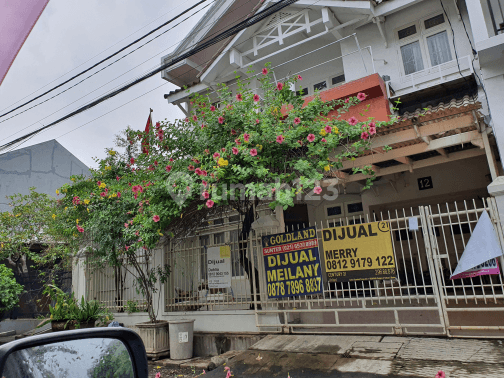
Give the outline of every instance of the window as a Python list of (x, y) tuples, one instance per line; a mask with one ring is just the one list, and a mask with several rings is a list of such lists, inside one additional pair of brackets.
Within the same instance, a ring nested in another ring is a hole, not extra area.
[(450, 49), (450, 45), (448, 39), (447, 33), (448, 32), (444, 31), (437, 34), (427, 37), (427, 44), (431, 61), (431, 66), (436, 66), (440, 64), (445, 63), (452, 60), (452, 57)]
[(328, 207), (327, 210), (327, 215), (328, 217), (337, 216), (342, 214), (342, 210), (341, 206), (334, 206), (332, 207)]
[(303, 88), (298, 91), (296, 91), (296, 95), (299, 96), (304, 96), (308, 95), (308, 88)]
[(440, 14), (440, 15), (430, 18), (424, 21), (425, 29), (428, 29), (444, 23), (444, 18), (443, 14)]
[(314, 84), (313, 89), (314, 87), (314, 91), (319, 91), (323, 90), (327, 88), (327, 82), (325, 81), (323, 81), (316, 84)]
[(363, 207), (362, 202), (358, 202), (356, 203), (351, 203), (347, 205), (347, 212), (350, 214), (359, 212), (363, 212)]
[(336, 85), (345, 82), (345, 75), (343, 74), (336, 76), (331, 79), (331, 84), (334, 85)]
[(416, 26), (414, 25), (411, 26), (398, 31), (398, 35), (399, 39), (407, 38), (408, 37), (416, 34), (417, 33)]
[(406, 45), (401, 46), (401, 54), (405, 72), (405, 76), (413, 73), (424, 69), (423, 62), (420, 45), (419, 41), (417, 41)]

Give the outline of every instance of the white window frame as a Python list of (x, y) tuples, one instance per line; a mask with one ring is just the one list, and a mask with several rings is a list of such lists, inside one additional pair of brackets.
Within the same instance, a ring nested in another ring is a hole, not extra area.
[[(452, 60), (456, 59), (453, 43), (453, 35), (446, 15), (441, 9), (413, 22), (402, 25), (394, 30), (394, 34), (396, 41), (396, 50), (401, 76), (407, 76), (416, 74), (419, 72), (431, 70), (433, 68), (439, 66), (431, 66), (431, 59), (427, 43), (427, 38), (433, 35), (446, 31), (451, 53)], [(419, 42), (424, 69), (410, 74), (406, 74), (401, 52), (401, 47), (417, 41)], [(444, 19), (444, 23), (435, 26), (425, 30), (425, 20), (443, 14)], [(417, 32), (413, 35), (399, 40), (398, 32), (413, 25), (415, 24)], [(446, 62), (441, 64), (446, 64)]]
[[(341, 222), (346, 225), (345, 219), (351, 220), (355, 217), (361, 219), (362, 219), (364, 215), (364, 211), (357, 212), (351, 213), (348, 212), (348, 205), (362, 203), (362, 200), (352, 200), (354, 201), (339, 202), (326, 204), (324, 207), (324, 219), (329, 223), (337, 222)], [(327, 216), (327, 209), (333, 207), (337, 206), (341, 206), (342, 210), (341, 214), (332, 216)], [(366, 221), (364, 220), (361, 222), (363, 223)]]

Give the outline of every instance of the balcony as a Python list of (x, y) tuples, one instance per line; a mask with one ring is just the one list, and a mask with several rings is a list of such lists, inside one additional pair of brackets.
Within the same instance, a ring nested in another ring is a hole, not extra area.
[(411, 93), (426, 89), (450, 82), (474, 75), (473, 69), (470, 56), (464, 56), (456, 60), (452, 60), (445, 63), (416, 72), (415, 73), (395, 78), (387, 82), (387, 92), (388, 98), (392, 99), (402, 97)]

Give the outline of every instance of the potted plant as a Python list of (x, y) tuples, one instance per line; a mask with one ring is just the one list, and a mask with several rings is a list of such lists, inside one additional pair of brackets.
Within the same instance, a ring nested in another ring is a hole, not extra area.
[(75, 300), (72, 293), (68, 294), (53, 284), (49, 284), (43, 292), (47, 295), (55, 302), (54, 306), (49, 305), (50, 317), (40, 324), (38, 328), (46, 324), (51, 323), (52, 329), (54, 331), (70, 330), (84, 328), (94, 328), (96, 321), (100, 325), (104, 324), (108, 321), (114, 319), (109, 310), (97, 301), (85, 301), (82, 296), (80, 304)]

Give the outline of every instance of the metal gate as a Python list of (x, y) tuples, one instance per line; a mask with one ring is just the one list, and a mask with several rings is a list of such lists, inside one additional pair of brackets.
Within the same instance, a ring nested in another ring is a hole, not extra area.
[[(317, 226), (320, 249), (322, 245), (321, 230), (328, 227), (349, 225), (377, 221), (389, 221), (393, 248), (396, 260), (397, 278), (392, 280), (380, 280), (340, 283), (324, 283), (323, 294), (279, 299), (268, 299), (264, 263), (262, 255), (261, 236), (278, 233), (278, 229), (264, 229), (251, 235), (252, 262), (259, 272), (259, 294), (253, 295), (257, 328), (264, 332), (377, 334), (416, 335), (478, 336), (497, 336), (499, 330), (504, 330), (504, 322), (498, 319), (504, 311), (504, 291), (502, 275), (481, 277), (453, 281), (449, 279), (482, 212), (487, 210), (496, 228), (502, 246), (503, 234), (494, 199), (457, 202), (434, 206), (423, 206), (354, 217), (303, 225), (299, 228)], [(408, 228), (409, 217), (418, 218), (418, 230), (413, 231)]]

